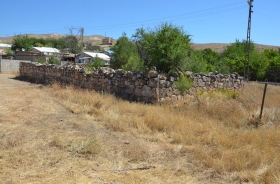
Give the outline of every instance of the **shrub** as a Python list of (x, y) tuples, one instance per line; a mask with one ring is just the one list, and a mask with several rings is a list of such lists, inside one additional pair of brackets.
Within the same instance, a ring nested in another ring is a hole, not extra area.
[(60, 61), (56, 58), (53, 56), (52, 56), (48, 59), (48, 63), (51, 64), (59, 65), (60, 63)]
[(239, 93), (235, 91), (224, 88), (219, 88), (221, 89), (216, 89), (215, 91), (219, 92), (225, 95), (229, 98), (236, 99), (239, 95)]
[(95, 58), (94, 58), (92, 62), (87, 64), (86, 67), (87, 71), (89, 72), (93, 72), (94, 68), (96, 68), (101, 67), (105, 65), (105, 62), (101, 59), (97, 57)]
[(43, 58), (41, 57), (35, 60), (35, 61), (41, 64), (44, 64), (45, 62)]
[(175, 82), (175, 86), (178, 91), (179, 89), (180, 94), (182, 95), (188, 90), (192, 87), (193, 87), (193, 83), (192, 79), (186, 76), (182, 75), (180, 75), (178, 80)]

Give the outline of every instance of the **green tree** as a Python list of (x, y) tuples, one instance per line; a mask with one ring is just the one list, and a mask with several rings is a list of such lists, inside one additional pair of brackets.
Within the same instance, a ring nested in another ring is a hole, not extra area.
[(129, 71), (144, 70), (144, 67), (143, 62), (140, 61), (140, 59), (138, 55), (133, 55), (130, 57), (129, 58), (127, 62), (123, 67), (124, 70)]
[(219, 69), (218, 65), (220, 58), (220, 54), (216, 52), (209, 48), (207, 48), (202, 51), (203, 55), (203, 59), (206, 61), (207, 65), (207, 71), (212, 71), (216, 70), (219, 71), (220, 67)]
[(195, 50), (190, 53), (189, 61), (188, 59), (187, 66), (188, 70), (192, 71), (193, 72), (197, 73), (201, 72), (204, 73), (208, 72), (207, 63), (207, 62), (204, 58), (204, 56), (203, 51), (197, 50)]
[(81, 52), (82, 48), (82, 47), (83, 46), (79, 45), (79, 41), (76, 36), (72, 35), (68, 35), (64, 37), (63, 40), (64, 44), (64, 48), (68, 48), (70, 53), (72, 53), (76, 55), (77, 54)]
[(269, 81), (280, 82), (280, 56), (278, 52), (274, 50), (270, 49), (265, 49), (262, 54), (263, 54), (263, 59), (266, 60), (266, 63), (269, 63), (268, 68), (266, 72), (266, 76), (265, 76)]
[(184, 69), (186, 66), (186, 62), (188, 58), (191, 47), (190, 43), (191, 39), (190, 40), (190, 35), (185, 34), (185, 33), (181, 27), (177, 27), (170, 23), (164, 23), (153, 29), (147, 30), (141, 29), (137, 29), (136, 34), (133, 35), (133, 39), (137, 45), (138, 53), (145, 66), (149, 68), (156, 67), (157, 70), (161, 72), (167, 72), (171, 71)]
[(261, 52), (254, 50), (254, 51), (250, 53), (250, 59), (249, 68), (250, 76), (250, 80), (256, 80), (261, 81), (265, 80), (267, 71), (270, 63), (266, 57), (264, 53), (265, 52)]
[[(136, 46), (133, 42), (129, 40), (125, 33), (123, 33), (123, 35), (118, 39), (116, 43), (116, 44), (110, 49), (114, 51), (114, 54), (111, 61), (111, 64), (113, 68), (124, 68), (124, 67), (129, 61), (132, 62), (133, 59), (131, 58), (136, 58), (137, 54), (137, 51)], [(131, 64), (133, 63), (129, 63)]]
[(22, 50), (29, 51), (32, 47), (33, 43), (31, 39), (27, 36), (29, 35), (17, 35), (13, 38), (12, 45), (11, 49), (14, 51), (24, 51)]
[[(226, 48), (222, 54), (222, 62), (225, 62), (226, 64), (229, 68), (229, 72), (237, 72), (241, 75), (245, 74), (244, 73), (245, 52), (246, 46), (246, 42), (244, 39), (241, 43), (239, 40), (235, 40), (237, 41), (226, 47)], [(254, 49), (255, 51), (254, 45), (252, 41), (250, 44), (250, 53), (254, 52)]]

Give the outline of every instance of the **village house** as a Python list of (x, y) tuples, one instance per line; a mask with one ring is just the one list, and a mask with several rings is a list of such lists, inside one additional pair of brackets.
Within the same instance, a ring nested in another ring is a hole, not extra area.
[(43, 47), (34, 47), (29, 51), (17, 51), (16, 56), (15, 54), (15, 59), (20, 60), (28, 60), (34, 62), (38, 61), (38, 59), (42, 58), (45, 62), (48, 61), (49, 58), (53, 56), (60, 60), (61, 60), (61, 54), (60, 50), (56, 49), (57, 48)]
[(106, 38), (102, 39), (102, 45), (112, 45), (113, 41), (113, 39), (109, 37), (104, 37)]
[(111, 58), (107, 55), (103, 53), (89, 52), (83, 52), (79, 54), (78, 57), (78, 62), (81, 63), (89, 63), (93, 61), (93, 59), (97, 57), (98, 58), (102, 59), (105, 63), (105, 65), (110, 65), (110, 60)]

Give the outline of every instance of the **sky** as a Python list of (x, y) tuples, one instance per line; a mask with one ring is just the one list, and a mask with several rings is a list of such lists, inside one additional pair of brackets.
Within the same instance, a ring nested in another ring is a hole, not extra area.
[[(167, 22), (182, 28), (186, 34), (191, 35), (192, 43), (234, 43), (237, 39), (241, 41), (247, 38), (249, 7), (247, 0), (146, 0), (109, 0), (105, 1), (99, 0), (39, 0), (15, 0), (11, 1), (2, 1), (0, 15), (0, 37), (7, 37), (22, 34), (69, 34), (69, 28), (84, 28), (84, 36), (99, 35), (110, 37), (117, 39), (125, 32), (129, 38), (135, 33), (137, 28), (153, 29), (163, 23)], [(269, 45), (280, 46), (280, 0), (254, 0), (253, 3), (251, 23), (251, 40), (255, 43)]]

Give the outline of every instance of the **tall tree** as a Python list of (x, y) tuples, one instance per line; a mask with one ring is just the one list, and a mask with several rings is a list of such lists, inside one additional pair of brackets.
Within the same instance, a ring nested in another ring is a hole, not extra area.
[(26, 50), (24, 51), (29, 51), (32, 47), (33, 42), (32, 41), (28, 36), (29, 35), (17, 35), (13, 38), (12, 45), (11, 49), (14, 51), (21, 51)]
[[(241, 43), (239, 40), (235, 40), (237, 41), (226, 47), (226, 48), (222, 54), (222, 61), (226, 63), (227, 64), (229, 68), (229, 72), (237, 72), (241, 75), (245, 74), (244, 73), (245, 52), (246, 45), (246, 41), (244, 39)], [(250, 49), (251, 54), (255, 49), (253, 42), (251, 42)]]
[[(133, 65), (133, 62), (138, 62), (137, 59), (137, 51), (135, 43), (129, 40), (125, 33), (123, 33), (123, 35), (118, 39), (116, 43), (116, 44), (110, 49), (114, 51), (114, 53), (113, 57), (111, 61), (111, 66), (112, 64), (113, 68), (123, 68), (129, 64), (127, 64), (130, 60), (130, 64), (128, 65)], [(126, 69), (128, 69), (127, 67)]]
[(163, 72), (167, 72), (176, 70), (180, 70), (186, 67), (186, 62), (188, 58), (191, 48), (190, 44), (191, 38), (190, 40), (190, 35), (185, 34), (182, 27), (178, 27), (170, 23), (163, 23), (154, 29), (146, 30), (142, 29), (138, 29), (135, 35), (132, 36), (137, 45), (138, 51), (140, 58), (145, 64), (148, 68), (155, 67), (159, 71)]
[(265, 49), (262, 54), (263, 54), (264, 58), (269, 65), (267, 70), (266, 73), (266, 77), (269, 81), (280, 82), (280, 56), (278, 52), (274, 50), (270, 49)]

